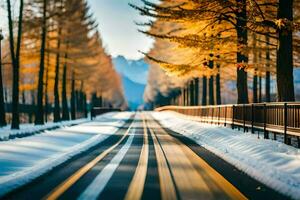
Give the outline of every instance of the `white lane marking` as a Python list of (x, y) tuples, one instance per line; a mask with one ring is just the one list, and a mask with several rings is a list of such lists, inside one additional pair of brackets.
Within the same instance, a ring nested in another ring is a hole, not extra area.
[(122, 160), (129, 149), (132, 143), (135, 131), (135, 129), (134, 128), (134, 133), (131, 133), (127, 141), (119, 151), (113, 158), (110, 162), (110, 163), (106, 165), (93, 181), (78, 198), (80, 200), (93, 200), (98, 198), (98, 197), (104, 189), (110, 179), (119, 165)]
[(140, 200), (142, 196), (144, 190), (147, 172), (148, 164), (149, 149), (148, 140), (148, 134), (146, 124), (145, 117), (142, 113), (141, 116), (143, 122), (142, 124), (143, 130), (143, 144), (140, 155), (139, 160), (135, 173), (125, 196), (124, 200)]

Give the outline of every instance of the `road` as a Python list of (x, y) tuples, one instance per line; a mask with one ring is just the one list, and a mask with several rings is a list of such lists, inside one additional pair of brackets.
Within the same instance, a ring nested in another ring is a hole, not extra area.
[(134, 118), (130, 120), (115, 134), (91, 149), (73, 158), (27, 185), (7, 195), (3, 199), (90, 199), (161, 199), (165, 200), (172, 199), (266, 199), (288, 199), (253, 179), (187, 138), (164, 128), (147, 113), (137, 113)]

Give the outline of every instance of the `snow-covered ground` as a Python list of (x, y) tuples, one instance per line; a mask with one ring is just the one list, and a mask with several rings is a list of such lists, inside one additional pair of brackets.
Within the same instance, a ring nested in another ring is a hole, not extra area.
[(95, 121), (69, 127), (66, 127), (50, 131), (44, 131), (43, 133), (32, 136), (6, 141), (0, 142), (0, 197), (10, 191), (25, 184), (50, 170), (54, 167), (64, 162), (73, 156), (94, 146), (113, 134), (134, 114), (130, 112), (117, 113), (119, 112), (113, 112), (102, 115), (94, 120)]
[(0, 128), (0, 141), (3, 141), (11, 139), (33, 135), (37, 133), (41, 133), (43, 131), (51, 129), (61, 128), (63, 127), (75, 125), (83, 123), (90, 121), (89, 119), (78, 119), (76, 120), (66, 121), (54, 123), (52, 122), (47, 123), (43, 125), (39, 125), (35, 126), (34, 124), (21, 124), (19, 130), (11, 130), (11, 129), (10, 125)]
[(246, 173), (261, 182), (278, 191), (295, 199), (300, 199), (300, 150), (298, 149), (273, 140), (258, 139), (257, 135), (254, 135), (250, 133), (244, 133), (241, 131), (233, 130), (229, 128), (221, 127), (215, 125), (205, 124), (184, 118), (182, 115), (172, 112), (153, 112), (152, 115), (155, 119), (159, 120), (162, 125), (174, 131), (184, 135), (192, 139), (202, 146), (209, 150)]

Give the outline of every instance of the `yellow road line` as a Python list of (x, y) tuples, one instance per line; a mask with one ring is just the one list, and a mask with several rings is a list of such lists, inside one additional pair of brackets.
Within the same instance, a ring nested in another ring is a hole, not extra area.
[[(247, 198), (234, 186), (228, 181), (220, 174), (215, 170), (207, 163), (190, 149), (186, 145), (182, 144), (181, 146), (186, 154), (190, 159), (194, 161), (195, 166), (199, 167), (199, 168), (204, 170), (206, 174), (208, 174), (212, 180), (216, 183), (219, 188), (223, 190), (223, 192), (227, 194), (230, 199), (239, 200), (246, 200)], [(175, 139), (178, 143), (182, 143), (179, 140)]]
[(159, 141), (167, 159), (174, 178), (174, 180), (178, 189), (181, 199), (207, 199), (205, 200), (215, 199), (210, 189), (207, 184), (203, 178), (194, 167), (192, 163), (181, 149), (181, 145), (177, 144), (170, 135), (166, 134), (162, 128), (158, 124), (154, 123), (156, 128), (155, 133)]
[(161, 195), (162, 200), (173, 200), (177, 199), (176, 191), (175, 190), (175, 186), (171, 177), (171, 176), (167, 162), (162, 150), (154, 133), (152, 129), (148, 126), (153, 140), (156, 157), (158, 170), (159, 176), (160, 187)]
[(130, 184), (129, 188), (125, 197), (125, 200), (137, 200), (141, 199), (143, 192), (147, 173), (148, 161), (149, 150), (148, 139), (147, 129), (144, 117), (142, 114), (143, 124), (143, 132), (144, 130), (143, 139), (143, 144), (141, 152), (139, 159), (138, 165), (133, 178)]
[[(188, 183), (180, 177), (187, 177), (187, 175), (184, 175), (178, 172), (178, 170), (193, 171), (195, 167), (191, 168), (187, 168), (187, 161), (182, 162), (185, 156), (179, 155), (178, 151), (176, 156), (176, 146), (181, 148), (184, 153), (190, 161), (192, 165), (199, 169), (209, 176), (212, 180), (218, 187), (222, 191), (231, 199), (238, 200), (243, 200), (248, 199), (240, 191), (215, 170), (207, 163), (188, 147), (179, 140), (169, 135), (164, 129), (160, 128), (161, 129), (160, 133), (160, 137), (158, 137), (162, 144), (163, 148), (164, 149), (172, 170), (177, 185), (180, 193), (180, 187)], [(177, 170), (172, 168), (173, 164), (179, 165), (180, 163), (186, 167), (178, 168)], [(168, 147), (168, 142), (172, 142), (174, 144)], [(189, 188), (191, 187), (195, 180), (190, 182)], [(200, 184), (199, 181), (196, 181), (197, 184)], [(157, 122), (157, 126), (160, 127), (160, 126)], [(176, 160), (176, 157), (181, 160)], [(206, 191), (201, 190), (205, 193)], [(161, 140), (166, 140), (162, 142)], [(192, 178), (193, 180), (196, 176)], [(175, 157), (175, 162), (174, 160)]]
[(120, 140), (115, 144), (103, 152), (94, 159), (80, 169), (71, 176), (65, 181), (58, 186), (47, 195), (44, 199), (49, 200), (54, 200), (58, 198), (66, 191), (75, 183), (85, 174), (99, 162), (114, 149), (124, 140), (129, 133), (129, 131), (131, 128), (133, 124), (134, 123), (132, 123), (127, 130)]

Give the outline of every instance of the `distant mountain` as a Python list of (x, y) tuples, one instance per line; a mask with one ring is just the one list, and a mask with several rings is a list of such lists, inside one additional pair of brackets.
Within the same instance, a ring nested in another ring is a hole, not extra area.
[(131, 80), (138, 83), (146, 85), (145, 84), (147, 83), (148, 69), (149, 68), (147, 63), (142, 59), (136, 60), (128, 60), (124, 57), (122, 56), (118, 56), (113, 59), (113, 63), (118, 73), (124, 76), (125, 76)]
[(147, 63), (145, 63), (143, 59), (137, 60), (128, 60), (124, 57), (123, 56), (120, 56), (113, 58), (113, 63), (117, 72), (119, 73), (122, 78), (122, 80), (125, 96), (129, 105), (129, 106), (132, 110), (136, 110), (142, 103), (143, 105), (143, 96), (146, 84), (147, 83), (148, 69), (149, 68)]
[(145, 88), (145, 85), (134, 82), (125, 76), (122, 76), (123, 87), (125, 91), (125, 96), (129, 106), (132, 110), (136, 110), (142, 103), (143, 105), (143, 96)]

